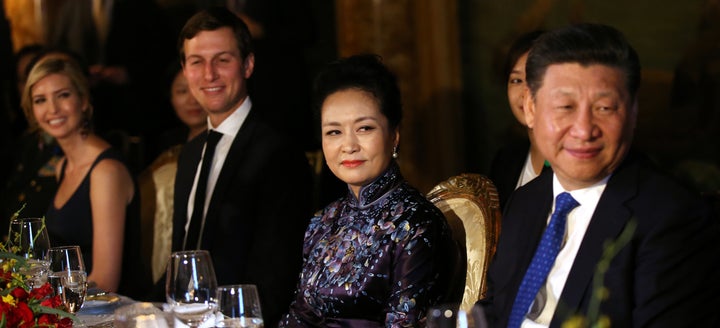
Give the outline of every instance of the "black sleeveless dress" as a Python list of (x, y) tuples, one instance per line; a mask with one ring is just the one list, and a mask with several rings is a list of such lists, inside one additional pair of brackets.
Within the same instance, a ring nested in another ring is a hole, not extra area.
[[(61, 246), (78, 245), (81, 249), (85, 266), (88, 273), (92, 272), (93, 264), (92, 250), (93, 234), (92, 215), (90, 197), (90, 177), (96, 165), (104, 159), (113, 159), (124, 163), (121, 153), (110, 147), (101, 153), (95, 160), (81, 183), (65, 204), (61, 208), (56, 208), (53, 199), (46, 215), (46, 225), (52, 246)], [(136, 189), (135, 196), (126, 209), (126, 214), (121, 281), (118, 292), (131, 297), (141, 295), (149, 282), (149, 277), (144, 277), (149, 272), (141, 266), (140, 255), (140, 230), (138, 194)], [(63, 163), (59, 183), (63, 182), (66, 163)]]

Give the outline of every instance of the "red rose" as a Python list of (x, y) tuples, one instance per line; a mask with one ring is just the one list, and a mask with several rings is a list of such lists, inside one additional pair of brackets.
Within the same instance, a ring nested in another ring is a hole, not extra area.
[(33, 314), (31, 310), (26, 303), (18, 303), (16, 307), (8, 314), (7, 319), (7, 326), (10, 327), (30, 328), (34, 327), (34, 318)]
[(60, 319), (58, 315), (50, 314), (42, 314), (37, 321), (37, 326), (44, 327), (55, 327), (59, 328), (64, 327), (73, 327), (73, 321), (69, 318), (64, 318)]
[(62, 304), (62, 302), (59, 295), (57, 295), (46, 299), (41, 302), (41, 305), (44, 306), (52, 308), (56, 308)]
[(53, 290), (50, 284), (50, 283), (47, 282), (41, 286), (37, 288), (32, 289), (30, 292), (30, 298), (37, 299), (42, 299), (52, 294)]
[(2, 272), (0, 275), (0, 280), (2, 280), (2, 283), (6, 283), (12, 280), (11, 272)]
[(10, 294), (17, 300), (21, 302), (23, 302), (27, 299), (29, 295), (25, 289), (19, 287), (15, 287), (11, 292)]
[(60, 320), (57, 324), (57, 328), (69, 328), (73, 327), (73, 321), (69, 318), (66, 317), (61, 319)]
[(0, 314), (8, 313), (9, 312), (11, 307), (10, 305), (6, 303), (0, 298)]
[(46, 314), (42, 314), (38, 319), (37, 324), (38, 322), (38, 326), (47, 326), (54, 325), (56, 324), (58, 320), (57, 315)]

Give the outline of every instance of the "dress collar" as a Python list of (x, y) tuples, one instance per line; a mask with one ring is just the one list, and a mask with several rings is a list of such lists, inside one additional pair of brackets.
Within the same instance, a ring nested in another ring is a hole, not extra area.
[(351, 190), (349, 190), (349, 198), (353, 204), (360, 208), (364, 208), (370, 206), (374, 203), (383, 198), (400, 185), (403, 179), (396, 161), (392, 161), (386, 170), (386, 171), (373, 181), (366, 185), (361, 187), (359, 193), (359, 199), (356, 198)]

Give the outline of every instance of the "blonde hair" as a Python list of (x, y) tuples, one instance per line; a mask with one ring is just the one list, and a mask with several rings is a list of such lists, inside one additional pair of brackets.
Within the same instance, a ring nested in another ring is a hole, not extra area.
[(32, 89), (37, 82), (50, 75), (55, 74), (60, 74), (69, 78), (73, 86), (76, 90), (80, 98), (83, 102), (87, 101), (88, 107), (83, 113), (83, 120), (84, 124), (83, 129), (89, 129), (91, 120), (93, 113), (93, 108), (90, 102), (90, 97), (89, 84), (84, 72), (78, 62), (68, 55), (61, 53), (49, 53), (40, 58), (33, 66), (28, 75), (26, 84), (21, 96), (21, 104), (30, 129), (34, 131), (38, 129), (38, 123), (34, 116), (33, 110), (32, 93)]

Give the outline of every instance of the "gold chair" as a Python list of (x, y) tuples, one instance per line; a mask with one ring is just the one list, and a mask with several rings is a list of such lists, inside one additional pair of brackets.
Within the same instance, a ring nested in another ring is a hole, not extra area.
[(165, 268), (171, 253), (172, 240), (174, 180), (177, 169), (177, 160), (183, 145), (176, 145), (160, 154), (148, 168), (139, 174), (138, 181), (140, 195), (142, 262), (151, 272), (153, 282), (157, 282), (165, 273)]
[(486, 288), (486, 283), (485, 279), (489, 264), (494, 254), (500, 231), (500, 219), (501, 215), (498, 194), (494, 185), (489, 178), (479, 174), (467, 173), (451, 177), (435, 186), (427, 195), (428, 199), (443, 212), (452, 230), (454, 239), (465, 248), (467, 266), (464, 292), (460, 308), (469, 313), (476, 301), (485, 296)]

